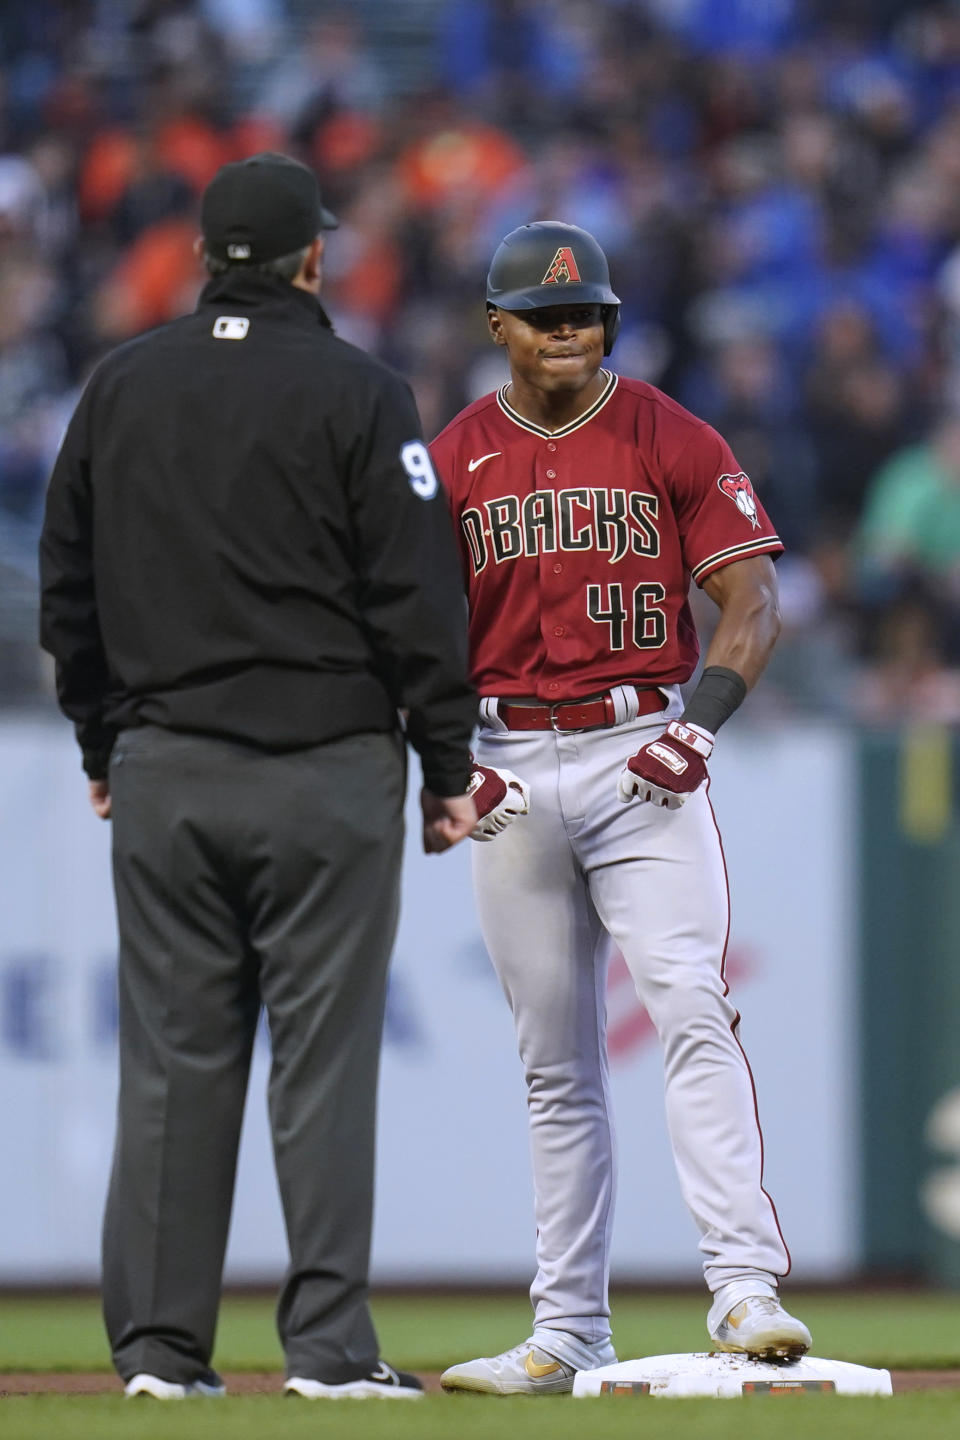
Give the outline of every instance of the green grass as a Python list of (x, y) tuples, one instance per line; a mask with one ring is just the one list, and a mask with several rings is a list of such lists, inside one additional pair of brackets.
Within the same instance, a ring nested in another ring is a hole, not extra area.
[(43, 1397), (3, 1400), (0, 1412), (0, 1432), (6, 1440), (202, 1440), (356, 1440), (532, 1440), (686, 1440), (949, 1440), (960, 1428), (960, 1396), (917, 1394), (884, 1399), (809, 1396), (788, 1400), (724, 1401), (702, 1400), (576, 1401), (569, 1398), (502, 1399), (431, 1397), (419, 1402), (312, 1403), (262, 1397), (192, 1402), (168, 1407), (104, 1397), (75, 1398)]
[[(810, 1326), (814, 1335), (814, 1353), (863, 1364), (896, 1368), (960, 1368), (960, 1294), (945, 1292), (787, 1294), (784, 1299)], [(383, 1353), (393, 1363), (416, 1370), (439, 1370), (456, 1360), (499, 1351), (529, 1334), (530, 1312), (525, 1296), (415, 1297), (386, 1295), (377, 1298), (374, 1307)], [(0, 1298), (0, 1370), (108, 1370), (109, 1360), (97, 1302), (93, 1297)], [(614, 1339), (621, 1357), (706, 1349), (706, 1298), (698, 1295), (625, 1295), (613, 1297)], [(273, 1322), (273, 1302), (269, 1298), (228, 1296), (222, 1308), (215, 1363), (224, 1370), (279, 1370), (281, 1357)]]

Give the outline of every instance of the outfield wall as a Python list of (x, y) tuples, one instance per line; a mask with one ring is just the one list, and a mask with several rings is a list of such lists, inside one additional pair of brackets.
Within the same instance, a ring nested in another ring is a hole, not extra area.
[(860, 869), (862, 1070), (864, 1156), (861, 1229), (867, 1265), (886, 1271), (917, 1274), (960, 1288), (960, 855), (960, 735), (943, 727), (916, 724), (897, 734), (866, 735), (860, 753), (863, 834)]
[[(756, 1076), (766, 1147), (766, 1184), (777, 1203), (798, 1281), (840, 1278), (860, 1266), (856, 1075), (853, 767), (850, 737), (827, 727), (786, 728), (760, 735), (743, 726), (725, 733), (713, 763), (713, 797), (724, 836), (734, 902), (727, 976), (743, 1019), (742, 1036)], [(0, 1144), (5, 1177), (0, 1193), (0, 1283), (90, 1281), (96, 1278), (100, 1217), (111, 1146), (115, 1082), (115, 932), (109, 878), (109, 828), (92, 815), (68, 726), (51, 723), (0, 723), (0, 842), (3, 894), (0, 958)], [(528, 1280), (534, 1242), (522, 1082), (509, 1016), (477, 932), (470, 896), (468, 847), (429, 860), (418, 852), (416, 796), (411, 794), (403, 914), (392, 974), (382, 1075), (374, 1275), (379, 1281)], [(695, 1230), (680, 1201), (665, 1135), (659, 1050), (621, 962), (613, 962), (610, 989), (610, 1036), (622, 1165), (614, 1267), (623, 1279), (690, 1281), (699, 1275)], [(233, 1281), (270, 1279), (283, 1268), (284, 1245), (265, 1119), (266, 1044), (259, 1043), (251, 1087), (227, 1270)]]

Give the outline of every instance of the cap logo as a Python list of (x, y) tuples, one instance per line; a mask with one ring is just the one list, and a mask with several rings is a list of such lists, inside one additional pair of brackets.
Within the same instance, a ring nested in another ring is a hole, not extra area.
[(251, 245), (244, 243), (232, 243), (227, 246), (227, 252), (228, 258), (236, 260), (246, 260), (250, 258), (251, 254)]
[(559, 247), (556, 252), (541, 282), (542, 285), (553, 284), (563, 284), (580, 282), (581, 276), (572, 249), (568, 247)]

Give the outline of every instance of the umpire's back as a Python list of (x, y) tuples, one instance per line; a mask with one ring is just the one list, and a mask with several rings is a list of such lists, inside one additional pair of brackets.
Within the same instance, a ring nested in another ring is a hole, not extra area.
[[(102, 719), (110, 730), (143, 723), (249, 741), (273, 749), (295, 748), (351, 732), (394, 728), (397, 706), (414, 709), (437, 699), (462, 641), (448, 616), (463, 606), (447, 513), (432, 474), (410, 389), (397, 375), (335, 336), (319, 301), (320, 227), (337, 223), (320, 205), (315, 180), (305, 168), (269, 155), (227, 169), (226, 193), (213, 184), (205, 195), (203, 224), (208, 266), (216, 272), (201, 294), (197, 311), (114, 350), (94, 372), (71, 423), (51, 483), (44, 547), (45, 643), (56, 654), (62, 702), (83, 689), (81, 670), (89, 657), (48, 627), (83, 628), (83, 607), (92, 603), (75, 573), (70, 541), (83, 515), (92, 514), (92, 589), (111, 696)], [(285, 179), (308, 176), (307, 200), (295, 189), (279, 215), (251, 204), (250, 186)], [(266, 249), (299, 266), (294, 284), (270, 265), (255, 264), (263, 231)]]

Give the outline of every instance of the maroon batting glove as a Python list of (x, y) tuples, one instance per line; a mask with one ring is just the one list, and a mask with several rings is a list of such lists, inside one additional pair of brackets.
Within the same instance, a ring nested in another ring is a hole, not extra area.
[(635, 798), (672, 809), (679, 808), (707, 777), (706, 763), (713, 749), (714, 737), (702, 727), (686, 725), (681, 721), (672, 721), (661, 735), (644, 745), (627, 762), (618, 780), (618, 797), (625, 804)]
[(474, 761), (468, 792), (472, 797), (477, 810), (478, 824), (471, 833), (471, 838), (478, 841), (490, 841), (520, 815), (527, 813), (529, 806), (529, 786), (511, 771), (482, 765)]

